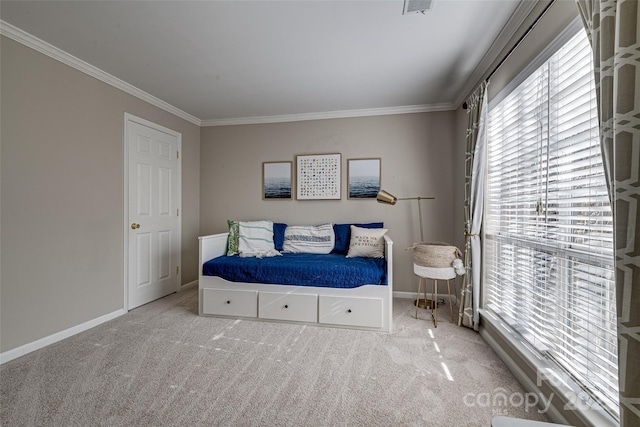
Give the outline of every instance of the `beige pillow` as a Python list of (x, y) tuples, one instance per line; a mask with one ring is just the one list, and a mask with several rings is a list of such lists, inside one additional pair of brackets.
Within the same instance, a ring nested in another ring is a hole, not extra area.
[(379, 229), (374, 229), (362, 228), (352, 225), (350, 225), (351, 235), (347, 257), (358, 257), (379, 258), (383, 258), (385, 245), (383, 236), (387, 233), (388, 229), (383, 228)]

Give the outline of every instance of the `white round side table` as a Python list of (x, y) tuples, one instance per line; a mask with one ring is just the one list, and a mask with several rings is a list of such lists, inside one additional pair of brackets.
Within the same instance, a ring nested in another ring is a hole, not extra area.
[(418, 317), (418, 303), (423, 280), (425, 281), (424, 293), (426, 302), (427, 300), (426, 296), (427, 290), (427, 279), (433, 280), (432, 294), (433, 302), (431, 305), (431, 315), (434, 323), (434, 327), (437, 327), (437, 280), (446, 280), (447, 284), (451, 317), (451, 321), (453, 322), (453, 308), (451, 294), (450, 280), (456, 278), (456, 273), (454, 267), (449, 267), (441, 268), (421, 266), (414, 263), (414, 274), (419, 277), (418, 288), (418, 299), (416, 302), (416, 320)]

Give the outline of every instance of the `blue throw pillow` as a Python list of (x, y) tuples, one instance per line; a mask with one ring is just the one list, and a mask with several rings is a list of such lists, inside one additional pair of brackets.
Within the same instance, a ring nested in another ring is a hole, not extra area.
[[(363, 228), (384, 228), (384, 222), (374, 222), (376, 223), (358, 224), (335, 224), (333, 225), (335, 237), (335, 241), (334, 248), (331, 253), (347, 254), (349, 248), (350, 240), (350, 226), (353, 225)], [(274, 225), (274, 235), (275, 233), (275, 223)]]
[(274, 242), (274, 246), (276, 250), (281, 251), (283, 250), (284, 238), (285, 231), (287, 227), (287, 224), (279, 223), (273, 223)]

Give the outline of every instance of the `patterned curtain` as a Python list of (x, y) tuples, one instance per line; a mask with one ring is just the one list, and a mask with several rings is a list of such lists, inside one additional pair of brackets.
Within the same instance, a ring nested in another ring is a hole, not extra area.
[(487, 143), (487, 104), (486, 91), (487, 85), (485, 81), (471, 96), (467, 101), (467, 110), (468, 124), (466, 134), (465, 180), (465, 253), (464, 258), (465, 272), (462, 289), (458, 324), (478, 330), (479, 320), (480, 283), (482, 259), (480, 234), (482, 223), (484, 199), (484, 187)]
[(617, 316), (619, 351), (620, 426), (640, 426), (640, 235), (640, 137), (640, 34), (638, 26), (640, 19), (640, 8), (637, 0), (576, 0), (582, 19), (593, 49), (596, 87), (604, 168), (607, 177), (614, 218)]

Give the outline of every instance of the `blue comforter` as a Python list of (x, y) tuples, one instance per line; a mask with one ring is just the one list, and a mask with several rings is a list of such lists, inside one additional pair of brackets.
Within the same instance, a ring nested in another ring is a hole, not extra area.
[(221, 256), (208, 261), (203, 266), (203, 275), (218, 276), (230, 281), (256, 283), (340, 288), (353, 288), (368, 284), (387, 285), (385, 259), (356, 257), (348, 258), (342, 254), (284, 254), (280, 256), (263, 258), (242, 258), (238, 256)]

